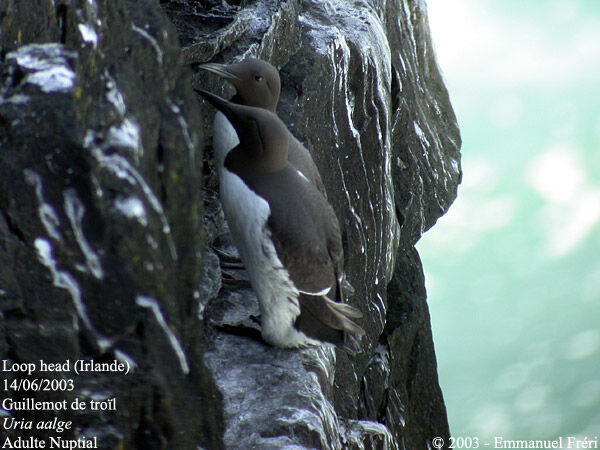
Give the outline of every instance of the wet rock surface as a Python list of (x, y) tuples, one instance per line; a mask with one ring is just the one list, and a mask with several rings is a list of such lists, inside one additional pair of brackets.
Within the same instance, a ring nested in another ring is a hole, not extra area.
[[(430, 42), (425, 3), (417, 0), (329, 1), (269, 0), (258, 2), (84, 0), (42, 3), (36, 16), (15, 2), (0, 5), (1, 44), (0, 89), (0, 259), (0, 354), (10, 361), (81, 359), (134, 361), (133, 374), (88, 374), (78, 379), (74, 396), (118, 397), (117, 412), (80, 412), (74, 437), (98, 435), (103, 448), (346, 448), (428, 448), (432, 437), (450, 435), (438, 380), (421, 264), (413, 244), (451, 206), (460, 178), (459, 132)], [(293, 350), (271, 348), (260, 341), (256, 299), (237, 260), (220, 207), (210, 145), (212, 109), (197, 99), (191, 85), (229, 96), (234, 92), (219, 79), (194, 68), (199, 62), (230, 62), (247, 56), (264, 58), (281, 69), (282, 93), (278, 114), (312, 153), (343, 231), (346, 273), (355, 291), (348, 301), (363, 312), (363, 352), (355, 357), (328, 347)]]

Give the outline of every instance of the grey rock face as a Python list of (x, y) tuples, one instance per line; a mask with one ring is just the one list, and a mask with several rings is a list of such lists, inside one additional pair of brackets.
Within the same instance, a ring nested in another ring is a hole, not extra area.
[[(8, 392), (2, 396), (81, 400), (116, 398), (116, 411), (70, 411), (60, 418), (74, 421), (74, 430), (63, 432), (63, 438), (98, 437), (99, 448), (188, 448), (221, 446), (221, 413), (218, 390), (203, 361), (202, 323), (196, 316), (202, 261), (203, 237), (201, 199), (202, 129), (198, 105), (193, 99), (189, 76), (179, 63), (180, 54), (175, 30), (155, 2), (87, 1), (65, 3), (56, 16), (50, 1), (37, 8), (20, 8), (20, 2), (10, 2), (1, 20), (4, 59), (0, 71), (0, 243), (0, 357), (11, 362), (63, 362), (67, 360), (126, 361), (131, 363), (132, 373), (88, 373), (75, 377), (75, 390), (63, 393)], [(37, 420), (54, 414), (40, 411), (12, 415)], [(29, 26), (38, 27), (37, 14), (49, 14), (34, 34)], [(35, 372), (33, 378), (61, 375)]]
[[(426, 449), (434, 436), (449, 437), (444, 404), (438, 381), (421, 265), (413, 244), (451, 206), (460, 179), (459, 132), (430, 42), (425, 4), (417, 0), (228, 2), (180, 0), (163, 1), (81, 0), (28, 9), (16, 2), (1, 3), (0, 130), (0, 358), (18, 362), (91, 358), (127, 361), (136, 366), (130, 375), (104, 373), (79, 376), (69, 398), (117, 398), (117, 412), (78, 412), (73, 436), (98, 436), (103, 448), (287, 448)], [(198, 102), (191, 84), (227, 96), (234, 92), (217, 78), (185, 66), (209, 61), (228, 62), (246, 56), (264, 58), (280, 68), (283, 89), (278, 114), (313, 155), (343, 230), (346, 272), (355, 292), (348, 301), (363, 312), (363, 353), (353, 357), (328, 347), (293, 350), (274, 349), (251, 337), (259, 334), (257, 302), (238, 263), (220, 207), (209, 139), (213, 109)]]

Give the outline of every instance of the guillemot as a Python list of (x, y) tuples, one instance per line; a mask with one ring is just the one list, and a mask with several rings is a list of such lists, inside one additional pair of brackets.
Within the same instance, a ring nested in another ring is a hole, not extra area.
[[(266, 61), (253, 58), (247, 58), (240, 62), (231, 64), (204, 63), (198, 67), (220, 76), (232, 84), (236, 89), (237, 93), (230, 101), (243, 105), (263, 108), (275, 113), (279, 101), (281, 86), (279, 73), (275, 67)], [(319, 172), (309, 151), (290, 133), (288, 153), (288, 159), (292, 166), (299, 170), (301, 175), (305, 177), (327, 198), (326, 192)], [(222, 114), (217, 113), (214, 120), (213, 148), (215, 149), (217, 160), (237, 144), (237, 135), (226, 119)]]
[(284, 123), (272, 112), (266, 109), (236, 104), (205, 91), (196, 90), (209, 102), (225, 115), (234, 128), (239, 138), (239, 144), (225, 154), (221, 171), (221, 201), (232, 235), (259, 301), (262, 338), (269, 344), (284, 348), (291, 348), (332, 343), (351, 353), (359, 351), (359, 337), (365, 331), (351, 320), (363, 317), (360, 311), (343, 302), (341, 285), (344, 279), (343, 256), (339, 224), (332, 207), (318, 189), (299, 173), (288, 161), (290, 134)]

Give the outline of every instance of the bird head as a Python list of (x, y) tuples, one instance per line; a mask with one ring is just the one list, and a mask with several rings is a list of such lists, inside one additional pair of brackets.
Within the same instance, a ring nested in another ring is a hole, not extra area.
[(276, 109), (279, 99), (281, 86), (279, 74), (276, 68), (266, 61), (252, 58), (248, 58), (240, 62), (227, 65), (225, 64), (209, 63), (200, 65), (200, 68), (215, 74), (223, 78), (232, 84), (236, 89), (238, 94), (241, 98), (244, 105), (267, 109), (274, 112)]

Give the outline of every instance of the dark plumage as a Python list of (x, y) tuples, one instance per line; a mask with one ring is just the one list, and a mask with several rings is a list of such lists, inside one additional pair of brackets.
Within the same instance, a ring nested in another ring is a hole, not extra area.
[[(240, 144), (228, 153), (224, 161), (224, 171), (238, 177), (257, 199), (257, 209), (266, 201), (264, 216), (231, 206), (227, 218), (244, 263), (249, 270), (250, 280), (257, 293), (261, 309), (264, 337), (267, 342), (284, 347), (293, 347), (329, 341), (353, 353), (358, 351), (358, 337), (365, 332), (351, 320), (363, 316), (358, 310), (343, 302), (341, 284), (344, 279), (343, 266), (343, 252), (338, 221), (332, 208), (319, 190), (292, 167), (287, 158), (289, 135), (287, 128), (277, 116), (268, 110), (234, 104), (204, 91), (198, 92), (226, 116), (239, 136)], [(262, 229), (255, 231), (256, 236), (248, 234), (241, 221), (255, 222), (262, 217)], [(234, 199), (226, 198), (223, 203), (234, 205)], [(257, 262), (272, 267), (256, 267)]]
[[(279, 74), (276, 68), (265, 61), (252, 58), (248, 58), (240, 62), (228, 65), (212, 63), (203, 64), (199, 67), (223, 78), (232, 84), (236, 88), (237, 94), (230, 100), (238, 104), (266, 109), (275, 113), (279, 101), (281, 84)], [(326, 192), (319, 172), (308, 150), (290, 133), (288, 153), (288, 159), (291, 165), (297, 169), (326, 197)]]

